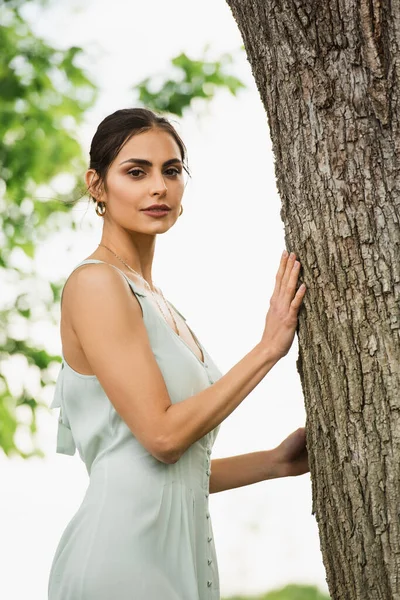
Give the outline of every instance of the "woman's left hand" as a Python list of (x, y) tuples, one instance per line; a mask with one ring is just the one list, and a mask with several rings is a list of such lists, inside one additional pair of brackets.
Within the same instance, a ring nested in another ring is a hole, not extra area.
[(280, 472), (282, 477), (295, 476), (309, 472), (308, 454), (306, 446), (306, 432), (304, 426), (294, 431), (275, 448), (276, 457)]

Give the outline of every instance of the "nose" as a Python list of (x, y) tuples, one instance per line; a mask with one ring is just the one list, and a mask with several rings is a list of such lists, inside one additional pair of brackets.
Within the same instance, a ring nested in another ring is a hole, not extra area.
[(165, 184), (164, 177), (160, 174), (155, 174), (151, 181), (152, 186), (151, 193), (152, 195), (157, 194), (162, 195), (166, 193), (167, 189), (166, 185)]

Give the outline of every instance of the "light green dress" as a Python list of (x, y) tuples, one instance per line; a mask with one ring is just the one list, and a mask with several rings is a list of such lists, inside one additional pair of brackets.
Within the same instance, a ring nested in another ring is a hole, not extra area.
[[(212, 448), (220, 425), (196, 442), (173, 464), (166, 464), (156, 459), (137, 440), (112, 405), (95, 375), (83, 375), (72, 369), (63, 358), (51, 408), (60, 407), (56, 452), (74, 456), (76, 449), (86, 466), (90, 479), (83, 501), (63, 532), (52, 562), (48, 587), (48, 600), (220, 600), (218, 571), (209, 506), (209, 483)], [(147, 294), (123, 273), (143, 309), (143, 317), (153, 352), (166, 384), (172, 404), (178, 403), (206, 389), (223, 375), (197, 338), (205, 359), (203, 363), (181, 337), (170, 327), (148, 299)], [(88, 258), (73, 269), (83, 264), (104, 262)], [(101, 298), (98, 310), (101, 319)]]

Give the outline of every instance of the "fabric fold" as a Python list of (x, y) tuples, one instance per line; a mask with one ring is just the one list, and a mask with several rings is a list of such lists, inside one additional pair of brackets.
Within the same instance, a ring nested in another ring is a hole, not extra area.
[(53, 400), (49, 409), (60, 408), (60, 413), (59, 413), (57, 434), (56, 443), (56, 452), (72, 456), (76, 451), (76, 446), (68, 420), (64, 414), (64, 410), (62, 398), (62, 370), (64, 367), (63, 363), (57, 379)]

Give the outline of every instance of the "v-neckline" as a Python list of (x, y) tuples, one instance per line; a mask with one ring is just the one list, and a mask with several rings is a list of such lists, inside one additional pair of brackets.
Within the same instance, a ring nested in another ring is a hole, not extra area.
[(182, 337), (167, 323), (165, 319), (156, 308), (155, 311), (158, 317), (164, 324), (186, 347), (204, 368), (206, 366), (205, 355), (205, 351), (203, 346), (200, 342), (197, 337), (188, 325), (185, 320), (186, 325), (191, 333), (203, 355), (203, 361), (196, 355), (192, 349)]

